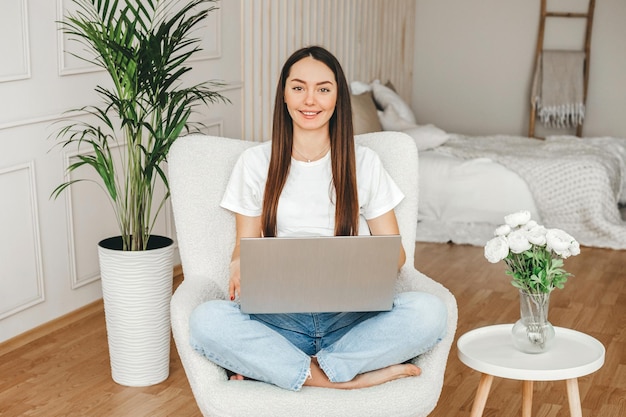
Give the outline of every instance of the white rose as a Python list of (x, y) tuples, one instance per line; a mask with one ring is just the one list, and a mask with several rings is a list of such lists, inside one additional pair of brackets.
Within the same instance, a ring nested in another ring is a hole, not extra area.
[(494, 233), (495, 236), (505, 236), (509, 233), (511, 232), (511, 228), (509, 225), (505, 224), (496, 228), (496, 229)]
[(516, 230), (510, 233), (507, 237), (508, 245), (511, 251), (512, 252), (518, 254), (526, 251), (527, 250), (531, 249), (532, 246), (528, 239), (526, 235), (527, 231), (521, 230)]
[(546, 245), (546, 235), (547, 231), (545, 227), (540, 225), (537, 225), (531, 229), (527, 231), (526, 236), (530, 243), (538, 246), (542, 246)]
[(505, 223), (512, 228), (518, 227), (519, 226), (524, 225), (530, 220), (531, 216), (529, 211), (524, 210), (514, 213), (510, 214), (504, 217)]
[(496, 263), (506, 258), (508, 254), (509, 250), (507, 239), (501, 236), (496, 236), (498, 237), (493, 238), (487, 242), (484, 248), (484, 255), (487, 260), (491, 263)]
[(536, 221), (532, 220), (529, 220), (524, 226), (523, 228), (526, 230), (531, 230), (535, 228), (536, 227), (540, 227), (540, 225), (538, 225)]
[(577, 241), (574, 241), (566, 250), (562, 251), (559, 255), (564, 259), (566, 259), (572, 256), (578, 255), (580, 252), (580, 247)]
[(579, 250), (579, 245), (578, 247), (574, 246), (578, 244), (572, 236), (562, 230), (558, 229), (548, 229), (546, 233), (546, 244), (547, 248), (551, 250), (557, 254), (565, 258), (571, 255), (570, 247), (573, 247), (574, 251)]
[(580, 254), (580, 246), (579, 244), (575, 239), (570, 246), (569, 249), (569, 250), (572, 256), (576, 256), (576, 255)]

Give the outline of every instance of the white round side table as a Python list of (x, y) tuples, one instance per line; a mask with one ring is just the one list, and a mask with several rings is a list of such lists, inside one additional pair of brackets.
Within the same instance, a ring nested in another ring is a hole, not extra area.
[(533, 386), (533, 381), (550, 381), (565, 380), (566, 382), (571, 417), (582, 417), (582, 413), (577, 378), (597, 371), (604, 364), (605, 348), (598, 340), (586, 334), (570, 329), (555, 327), (556, 335), (551, 349), (546, 352), (538, 354), (529, 354), (521, 352), (514, 347), (511, 336), (512, 323), (478, 328), (462, 335), (457, 342), (459, 360), (467, 366), (482, 373), (470, 417), (481, 417), (483, 412), (494, 376), (523, 381), (522, 402), (522, 417), (531, 417)]

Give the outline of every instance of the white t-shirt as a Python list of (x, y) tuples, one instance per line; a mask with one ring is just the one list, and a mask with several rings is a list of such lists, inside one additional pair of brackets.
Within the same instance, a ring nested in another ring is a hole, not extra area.
[[(308, 163), (292, 159), (288, 178), (280, 196), (277, 215), (277, 236), (303, 236), (307, 235), (334, 236), (335, 212), (334, 195), (330, 151), (322, 159)], [(271, 142), (266, 142), (243, 151), (232, 172), (221, 206), (233, 212), (252, 217), (260, 216), (271, 151)], [(359, 206), (360, 210), (359, 235), (370, 234), (367, 224), (363, 219), (373, 219), (394, 208), (405, 197), (385, 170), (377, 154), (369, 148), (356, 145), (356, 168)]]

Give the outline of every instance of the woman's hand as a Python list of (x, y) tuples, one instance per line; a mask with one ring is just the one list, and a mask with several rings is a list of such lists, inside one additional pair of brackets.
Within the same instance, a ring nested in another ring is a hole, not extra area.
[(229, 293), (230, 300), (233, 301), (240, 296), (240, 239), (250, 237), (261, 237), (261, 217), (252, 217), (236, 214), (236, 240), (235, 247), (232, 254), (230, 266)]
[(240, 262), (239, 258), (238, 258), (230, 262), (230, 268), (229, 291), (229, 296), (231, 301), (233, 301), (240, 296)]

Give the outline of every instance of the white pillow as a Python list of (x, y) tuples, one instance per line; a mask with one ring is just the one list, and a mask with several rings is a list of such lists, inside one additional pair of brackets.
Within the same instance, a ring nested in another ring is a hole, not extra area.
[(443, 144), (448, 140), (449, 136), (445, 131), (431, 124), (426, 125), (419, 125), (403, 130), (403, 132), (414, 138), (418, 151), (420, 151), (435, 148)]
[(406, 133), (414, 139), (417, 146), (418, 150), (425, 150), (434, 148), (441, 145), (447, 141), (449, 136), (445, 131), (431, 124), (425, 125), (418, 125), (414, 123), (410, 123), (400, 117), (391, 105), (383, 111), (378, 111), (379, 119), (381, 123), (383, 130), (388, 131), (398, 131)]
[(383, 130), (390, 131), (402, 131), (416, 126), (417, 125), (414, 121), (411, 122), (401, 117), (396, 110), (394, 106), (390, 105), (383, 110), (385, 111), (378, 111), (378, 116)]
[(374, 99), (381, 109), (386, 110), (390, 106), (394, 108), (399, 117), (410, 123), (415, 124), (416, 120), (414, 115), (411, 109), (398, 94), (391, 89), (383, 85), (377, 80), (371, 84)]
[(350, 85), (350, 89), (352, 94), (355, 95), (359, 95), (372, 90), (372, 87), (368, 84), (364, 82), (358, 81), (352, 81)]

